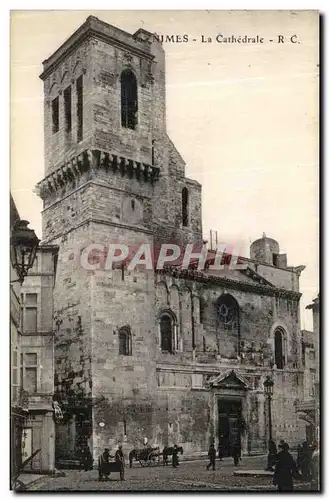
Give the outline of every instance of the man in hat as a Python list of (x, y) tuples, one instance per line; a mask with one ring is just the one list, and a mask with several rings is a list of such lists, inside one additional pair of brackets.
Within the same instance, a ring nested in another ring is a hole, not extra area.
[(115, 454), (115, 461), (120, 467), (120, 480), (124, 480), (124, 456), (122, 450), (122, 445), (119, 445), (119, 446)]
[(269, 441), (268, 454), (268, 460), (267, 467), (265, 470), (269, 471), (273, 471), (273, 467), (275, 466), (277, 453), (277, 448), (275, 442), (272, 440)]
[(206, 467), (208, 471), (211, 466), (213, 471), (214, 470), (215, 470), (216, 451), (214, 444), (215, 443), (211, 443), (208, 453), (209, 460), (209, 464)]
[(308, 442), (304, 441), (299, 451), (299, 458), (298, 465), (301, 471), (302, 476), (305, 480), (309, 480), (311, 476), (311, 466), (312, 450)]
[(221, 462), (222, 460), (224, 455), (225, 447), (225, 438), (223, 434), (222, 433), (219, 437), (218, 453), (218, 457)]
[(275, 470), (273, 480), (273, 484), (277, 486), (278, 491), (283, 492), (289, 491), (293, 491), (293, 476), (297, 477), (298, 473), (296, 464), (292, 456), (289, 452), (289, 445), (282, 440), (281, 439), (279, 446), (280, 451), (277, 455)]
[(81, 455), (81, 460), (80, 458), (81, 465), (83, 465), (85, 471), (88, 471), (93, 469), (93, 460), (92, 455), (90, 451), (89, 447), (86, 443), (82, 450)]
[(178, 448), (177, 444), (175, 444), (172, 453), (172, 466), (173, 468), (177, 468), (179, 466), (178, 453)]
[(98, 460), (98, 466), (99, 480), (102, 481), (104, 476), (104, 480), (108, 480), (109, 479), (110, 471), (110, 467), (109, 460), (110, 456), (109, 449), (105, 448), (103, 453), (100, 456)]
[(237, 466), (239, 463), (240, 458), (241, 460), (241, 437), (238, 433), (238, 435), (234, 436), (232, 440), (231, 447), (231, 457), (232, 455), (234, 461), (234, 465)]

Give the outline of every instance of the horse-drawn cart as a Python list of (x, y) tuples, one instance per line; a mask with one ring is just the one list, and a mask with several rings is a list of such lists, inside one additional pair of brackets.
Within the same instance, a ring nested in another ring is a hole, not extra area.
[(161, 455), (159, 447), (151, 448), (153, 447), (146, 447), (142, 449), (136, 449), (132, 450), (129, 454), (129, 463), (131, 468), (132, 466), (133, 460), (139, 461), (140, 465), (144, 467), (156, 466), (160, 464), (160, 457)]
[[(161, 453), (159, 447), (144, 447), (146, 448), (132, 450), (129, 454), (129, 464), (131, 469), (134, 460), (139, 462), (142, 467), (146, 467), (162, 465), (168, 465), (169, 457), (173, 455), (174, 449), (173, 447), (165, 447)], [(178, 446), (177, 453), (183, 454), (183, 448)]]
[(140, 460), (140, 464), (143, 466), (156, 466), (160, 464), (160, 457), (161, 455), (160, 450), (159, 448), (155, 448), (147, 455), (146, 460)]

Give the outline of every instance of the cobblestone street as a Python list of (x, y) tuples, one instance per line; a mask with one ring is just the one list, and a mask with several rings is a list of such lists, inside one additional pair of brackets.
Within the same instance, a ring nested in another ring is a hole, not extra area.
[[(137, 464), (131, 469), (125, 468), (125, 481), (120, 481), (118, 473), (112, 473), (109, 481), (103, 482), (98, 481), (98, 472), (94, 470), (89, 472), (66, 471), (66, 477), (51, 478), (47, 477), (41, 482), (31, 487), (32, 490), (43, 491), (131, 491), (144, 491), (148, 490), (169, 491), (187, 491), (260, 490), (275, 490), (271, 477), (237, 477), (233, 475), (235, 470), (258, 469), (262, 470), (266, 461), (266, 457), (245, 457), (238, 468), (234, 466), (230, 458), (216, 462), (216, 471), (206, 470), (207, 460), (200, 460), (181, 462), (179, 468), (175, 469), (169, 466), (148, 467), (144, 468)], [(296, 489), (309, 489), (306, 484), (297, 484)]]

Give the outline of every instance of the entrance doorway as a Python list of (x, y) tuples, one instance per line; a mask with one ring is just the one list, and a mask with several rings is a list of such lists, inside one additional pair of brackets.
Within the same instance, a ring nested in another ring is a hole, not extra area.
[(231, 448), (233, 443), (241, 442), (241, 428), (242, 408), (242, 404), (241, 400), (218, 399), (218, 429), (219, 451), (223, 457), (230, 456)]

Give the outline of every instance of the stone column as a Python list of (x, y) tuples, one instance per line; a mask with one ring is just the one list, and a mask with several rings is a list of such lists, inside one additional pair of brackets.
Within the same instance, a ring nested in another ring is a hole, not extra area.
[(249, 450), (248, 449), (248, 430), (249, 422), (250, 406), (249, 395), (245, 395), (247, 396), (241, 400), (242, 406), (242, 416), (244, 419), (247, 427), (245, 430), (244, 434), (241, 434), (241, 456), (248, 455)]
[(265, 396), (263, 393), (259, 393), (258, 396), (258, 403), (259, 401), (258, 410), (258, 417), (259, 435), (262, 440), (263, 440), (265, 448), (267, 448), (266, 446), (267, 438), (268, 440), (267, 433), (265, 415)]
[(45, 451), (43, 455), (43, 462), (42, 466), (43, 470), (51, 472), (55, 469), (55, 425), (53, 417), (53, 412), (47, 412), (44, 417), (42, 437), (42, 446)]
[(72, 417), (72, 418), (68, 424), (68, 436), (68, 450), (73, 456), (75, 452), (76, 432), (76, 417), (74, 413)]
[(209, 399), (210, 415), (210, 419), (208, 433), (209, 431), (209, 436), (213, 436), (215, 443), (216, 451), (218, 448), (218, 418), (217, 401), (217, 397), (211, 390)]

